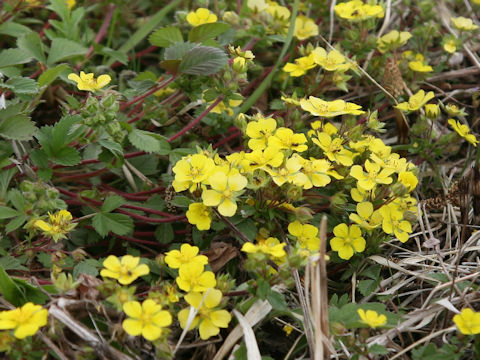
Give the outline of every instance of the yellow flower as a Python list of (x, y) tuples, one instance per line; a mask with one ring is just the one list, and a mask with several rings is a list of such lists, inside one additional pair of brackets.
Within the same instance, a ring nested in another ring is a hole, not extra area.
[(139, 264), (140, 260), (140, 257), (134, 257), (130, 255), (126, 255), (121, 258), (121, 262), (115, 255), (109, 255), (103, 262), (104, 269), (101, 270), (100, 274), (102, 277), (106, 277), (116, 279), (119, 283), (123, 285), (127, 285), (131, 283), (141, 276), (149, 274), (150, 270), (147, 264)]
[(429, 117), (431, 119), (436, 119), (440, 114), (440, 107), (436, 104), (426, 104), (425, 107), (425, 112), (428, 118)]
[(283, 154), (278, 148), (270, 146), (263, 150), (254, 150), (253, 152), (245, 154), (245, 158), (250, 161), (249, 167), (252, 171), (259, 168), (263, 168), (267, 166), (276, 167), (280, 166), (283, 162), (284, 156)]
[(48, 223), (42, 220), (36, 220), (33, 222), (33, 226), (38, 229), (42, 231), (45, 236), (49, 236), (56, 242), (60, 239), (66, 238), (66, 234), (72, 230), (77, 226), (77, 223), (71, 223), (73, 218), (70, 212), (66, 210), (61, 210), (54, 214), (49, 213), (49, 219)]
[(304, 99), (300, 99), (300, 104), (303, 110), (310, 112), (312, 115), (324, 117), (333, 117), (346, 114), (359, 115), (365, 113), (364, 111), (360, 110), (362, 106), (352, 103), (346, 102), (342, 100), (326, 101), (316, 97), (310, 96), (308, 100)]
[(210, 271), (204, 271), (204, 265), (199, 262), (192, 262), (182, 265), (179, 269), (179, 274), (177, 278), (176, 277), (176, 282), (180, 289), (186, 292), (194, 291), (197, 292), (203, 292), (210, 288), (214, 287), (216, 285), (216, 281), (214, 273)]
[(204, 8), (198, 8), (195, 12), (191, 12), (187, 15), (186, 19), (189, 24), (195, 27), (204, 24), (211, 23), (215, 23), (217, 20), (217, 16), (209, 11), (208, 9)]
[(301, 15), (295, 19), (294, 36), (300, 40), (304, 40), (310, 37), (315, 36), (319, 34), (318, 27), (313, 20), (305, 16)]
[(320, 247), (320, 240), (318, 237), (318, 228), (310, 224), (301, 224), (298, 220), (293, 222), (288, 225), (288, 231), (291, 235), (295, 236), (297, 240), (302, 248), (307, 248), (311, 251), (318, 251)]
[(187, 212), (186, 213), (187, 218), (190, 224), (196, 225), (198, 230), (209, 230), (211, 223), (211, 216), (210, 209), (202, 203), (191, 203)]
[(398, 182), (400, 183), (406, 187), (408, 192), (409, 192), (413, 191), (416, 187), (418, 183), (418, 179), (414, 173), (409, 171), (403, 171), (398, 174)]
[(267, 141), (269, 137), (273, 135), (277, 125), (276, 120), (272, 118), (265, 118), (262, 116), (257, 116), (257, 121), (252, 121), (247, 124), (246, 130), (246, 134), (250, 139), (248, 143), (249, 148), (253, 150), (264, 150), (267, 146)]
[(363, 21), (373, 17), (382, 18), (384, 17), (384, 10), (382, 6), (378, 5), (373, 5), (365, 4), (360, 0), (353, 0), (343, 3), (337, 4), (335, 7), (335, 11), (336, 15), (343, 19), (354, 21)]
[(447, 52), (451, 54), (452, 54), (456, 51), (457, 47), (457, 41), (453, 38), (448, 38), (444, 40), (443, 45), (443, 49)]
[(396, 30), (393, 30), (388, 33), (377, 39), (377, 45), (378, 49), (381, 53), (385, 53), (385, 52), (394, 50), (406, 44), (408, 40), (412, 37), (412, 34), (408, 32), (400, 32)]
[(267, 7), (266, 12), (270, 14), (274, 19), (275, 20), (287, 20), (289, 19), (291, 14), (289, 9), (284, 6), (280, 6), (278, 3), (271, 1), (268, 4), (268, 9)]
[(290, 336), (293, 330), (293, 329), (294, 328), (289, 325), (284, 325), (282, 329), (285, 333), (287, 337)]
[(416, 111), (423, 107), (423, 106), (435, 96), (433, 92), (434, 91), (431, 91), (426, 94), (425, 94), (424, 90), (419, 90), (417, 93), (411, 96), (410, 97), (408, 102), (404, 102), (400, 103), (394, 107), (403, 111), (409, 112), (410, 111)]
[(93, 92), (98, 90), (104, 87), (110, 83), (111, 79), (110, 75), (101, 75), (96, 79), (94, 78), (94, 74), (92, 73), (85, 74), (82, 70), (79, 77), (76, 73), (71, 73), (68, 75), (68, 79), (77, 82), (77, 89), (81, 90)]
[(47, 324), (48, 311), (39, 305), (36, 305), (31, 302), (28, 302), (21, 307), (14, 309), (0, 312), (0, 330), (14, 330), (13, 334), (16, 338), (21, 339), (34, 335), (39, 329)]
[(200, 184), (208, 179), (215, 168), (215, 164), (213, 160), (202, 154), (194, 154), (183, 158), (176, 163), (172, 170), (175, 174), (175, 178), (172, 184), (176, 192), (179, 192), (188, 189), (193, 192), (197, 189)]
[(362, 235), (361, 231), (359, 226), (355, 225), (348, 226), (344, 223), (343, 223), (336, 226), (333, 230), (335, 237), (330, 240), (330, 245), (333, 251), (337, 251), (340, 258), (346, 260), (350, 259), (353, 256), (354, 252), (362, 252), (365, 250), (366, 242)]
[(382, 169), (381, 170), (381, 166), (366, 159), (365, 164), (365, 168), (366, 172), (363, 171), (363, 168), (359, 165), (355, 165), (351, 167), (350, 174), (351, 176), (358, 180), (357, 186), (366, 191), (374, 189), (377, 184), (391, 184), (393, 180), (390, 176), (395, 170), (386, 168)]
[(367, 201), (365, 202), (359, 202), (356, 207), (357, 213), (353, 213), (349, 215), (350, 220), (354, 221), (356, 223), (361, 227), (367, 230), (371, 230), (379, 226), (382, 222), (382, 218), (378, 211), (374, 211), (373, 204)]
[(324, 132), (317, 132), (317, 137), (311, 140), (322, 149), (329, 160), (340, 164), (346, 166), (351, 166), (353, 163), (353, 158), (354, 154), (350, 151), (344, 148), (342, 144), (343, 140), (340, 138), (336, 138), (332, 139), (330, 135)]
[(302, 57), (295, 59), (295, 63), (288, 63), (283, 67), (283, 71), (288, 73), (293, 77), (299, 77), (303, 75), (309, 70), (317, 66), (316, 65), (314, 61), (314, 58), (312, 52), (309, 56)]
[(325, 49), (321, 47), (316, 47), (312, 52), (315, 63), (319, 65), (324, 69), (328, 71), (344, 71), (349, 69), (350, 65), (345, 57), (337, 50), (333, 50), (327, 53)]
[(252, 10), (256, 13), (263, 11), (267, 9), (268, 5), (265, 0), (247, 0), (247, 7)]
[(306, 176), (302, 173), (300, 171), (302, 167), (302, 162), (299, 156), (293, 156), (288, 159), (283, 167), (276, 169), (271, 169), (267, 168), (265, 169), (269, 174), (272, 178), (276, 185), (281, 186), (287, 182), (296, 184), (298, 186), (302, 186), (307, 180)]
[(222, 172), (218, 172), (210, 178), (210, 185), (212, 189), (206, 190), (202, 193), (202, 197), (203, 203), (207, 206), (218, 206), (218, 211), (224, 216), (230, 217), (234, 215), (237, 209), (236, 199), (247, 184), (247, 179), (243, 176), (237, 173), (229, 176)]
[(466, 116), (467, 114), (464, 109), (465, 108), (458, 108), (458, 106), (452, 103), (450, 103), (445, 106), (445, 111), (451, 116)]
[(284, 248), (286, 244), (281, 242), (276, 238), (272, 237), (268, 237), (267, 239), (257, 239), (257, 245), (253, 244), (254, 243), (248, 242), (244, 243), (241, 249), (241, 251), (248, 253), (258, 253), (258, 252), (269, 255), (273, 260), (282, 259), (286, 254)]
[(383, 206), (379, 210), (381, 215), (383, 219), (382, 224), (382, 228), (385, 233), (389, 234), (393, 234), (403, 243), (407, 241), (412, 230), (410, 222), (403, 220), (403, 213), (399, 210), (397, 204), (391, 203)]
[(462, 309), (461, 313), (454, 315), (453, 320), (460, 332), (465, 335), (474, 335), (480, 333), (480, 312), (476, 312), (469, 308), (464, 308), (466, 309)]
[(208, 258), (203, 255), (198, 255), (199, 249), (198, 247), (187, 244), (182, 244), (179, 250), (172, 250), (166, 253), (165, 262), (169, 267), (175, 269), (180, 268), (185, 265), (191, 263), (197, 263), (203, 266), (204, 265), (208, 264)]
[(307, 177), (307, 181), (302, 185), (304, 189), (309, 189), (313, 187), (323, 187), (331, 182), (330, 175), (336, 179), (343, 179), (343, 177), (333, 170), (331, 164), (328, 160), (324, 159), (318, 159), (312, 158), (309, 160), (304, 159), (302, 166), (302, 173)]
[(76, 4), (76, 0), (65, 0), (68, 8), (70, 11)]
[(478, 26), (474, 24), (472, 19), (467, 18), (463, 17), (452, 17), (451, 20), (455, 27), (460, 30), (463, 31), (472, 31), (478, 29)]
[(449, 119), (448, 122), (457, 133), (463, 138), (476, 147), (478, 142), (478, 141), (475, 136), (476, 135), (471, 134), (468, 125), (461, 124), (460, 122), (456, 121), (453, 119)]
[[(227, 310), (216, 310), (222, 299), (222, 294), (220, 290), (216, 289), (209, 289), (204, 295), (194, 292), (188, 294), (184, 297), (188, 304), (197, 309), (197, 313), (193, 321), (190, 326), (189, 331), (197, 327), (198, 327), (201, 339), (206, 340), (211, 337), (218, 335), (220, 328), (227, 328), (231, 320), (231, 316)], [(180, 325), (183, 329), (187, 326), (187, 322), (190, 312), (190, 308), (182, 309), (178, 314)]]
[(169, 326), (172, 322), (172, 317), (168, 311), (162, 310), (161, 306), (151, 299), (147, 299), (141, 304), (136, 301), (132, 301), (126, 302), (123, 306), (123, 310), (126, 314), (129, 317), (123, 321), (122, 326), (123, 328), (129, 335), (136, 336), (142, 335), (146, 340), (153, 341), (159, 338), (162, 334), (163, 328)]
[(429, 65), (425, 63), (424, 56), (421, 54), (416, 54), (415, 59), (414, 61), (410, 61), (408, 64), (410, 69), (417, 72), (432, 72), (433, 68)]
[(373, 328), (381, 327), (387, 323), (387, 318), (384, 314), (379, 315), (376, 311), (371, 310), (367, 310), (366, 312), (362, 309), (358, 309), (357, 312), (360, 317), (361, 321), (363, 322), (370, 327)]
[(282, 127), (276, 130), (275, 134), (268, 139), (268, 146), (281, 150), (285, 149), (288, 150), (292, 150), (298, 152), (302, 152), (308, 149), (308, 147), (306, 144), (307, 140), (305, 135), (301, 133), (295, 133), (289, 128)]

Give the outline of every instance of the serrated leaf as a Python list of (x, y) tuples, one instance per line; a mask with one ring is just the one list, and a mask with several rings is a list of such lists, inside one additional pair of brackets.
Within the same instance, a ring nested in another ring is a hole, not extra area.
[(44, 86), (49, 85), (54, 81), (55, 81), (60, 74), (70, 68), (67, 64), (60, 64), (52, 68), (48, 69), (39, 76), (38, 80), (38, 84), (40, 87)]
[(377, 280), (365, 279), (367, 280), (363, 280), (359, 281), (358, 285), (358, 289), (363, 296), (366, 296), (371, 294), (377, 288), (378, 282)]
[(179, 68), (179, 72), (192, 75), (210, 75), (215, 73), (228, 64), (228, 60), (227, 56), (223, 50), (214, 47), (202, 46), (197, 46), (189, 51), (183, 58)]
[(106, 140), (99, 140), (99, 144), (103, 147), (108, 150), (114, 155), (118, 157), (124, 156), (123, 155), (123, 149), (120, 144), (117, 143), (112, 141)]
[(60, 121), (55, 124), (52, 131), (52, 139), (50, 140), (54, 151), (63, 147), (71, 142), (76, 139), (80, 135), (82, 131), (81, 127), (76, 126), (83, 118), (79, 115), (66, 115), (60, 119)]
[(26, 115), (19, 114), (6, 119), (0, 122), (0, 136), (12, 140), (28, 140), (32, 138), (37, 129), (34, 124)]
[(148, 39), (151, 44), (155, 46), (162, 47), (167, 47), (177, 42), (183, 42), (183, 38), (181, 32), (177, 27), (171, 26), (167, 26), (158, 29), (153, 32)]
[(271, 305), (272, 305), (273, 309), (281, 311), (288, 311), (288, 308), (284, 295), (276, 291), (272, 291), (268, 294), (267, 294), (266, 298)]
[(1, 257), (0, 260), (0, 267), (1, 267), (5, 270), (27, 270), (29, 269), (22, 265), (18, 259), (13, 257), (14, 256), (6, 255), (8, 256)]
[(181, 60), (188, 52), (194, 48), (199, 46), (198, 44), (194, 44), (189, 42), (179, 42), (173, 44), (167, 48), (165, 50), (164, 56), (164, 60)]
[(32, 30), (26, 26), (12, 21), (8, 21), (0, 25), (0, 34), (11, 36), (17, 38), (29, 33), (33, 31)]
[(157, 241), (162, 244), (167, 244), (173, 241), (174, 239), (174, 233), (172, 225), (169, 223), (164, 223), (158, 225), (155, 231), (155, 237)]
[(17, 229), (24, 224), (27, 218), (26, 215), (19, 215), (11, 220), (6, 226), (5, 228), (5, 232), (8, 233), (13, 231)]
[(23, 50), (16, 48), (7, 49), (0, 52), (0, 68), (27, 63), (31, 61), (32, 57), (28, 53)]
[(60, 149), (55, 151), (55, 152), (50, 159), (53, 162), (60, 165), (69, 166), (73, 166), (78, 164), (81, 160), (80, 154), (76, 149), (69, 147), (64, 147)]
[(25, 198), (23, 194), (18, 189), (14, 188), (8, 192), (7, 197), (7, 201), (8, 201), (18, 210), (22, 212), (26, 211), (27, 209), (27, 203)]
[[(15, 283), (22, 293), (27, 301), (30, 301), (36, 304), (44, 304), (50, 298), (46, 295), (36, 287), (32, 285), (26, 281), (22, 279), (16, 278), (12, 278), (13, 282)], [(26, 301), (23, 301), (22, 304), (23, 305)]]
[(163, 60), (165, 61), (161, 61), (159, 65), (169, 73), (175, 75), (178, 73), (178, 69), (180, 65), (181, 61), (182, 60)]
[(62, 38), (54, 38), (52, 41), (51, 47), (47, 62), (49, 65), (53, 65), (54, 63), (68, 59), (77, 56), (84, 55), (89, 50), (81, 44), (74, 41)]
[(16, 210), (6, 206), (0, 206), (0, 219), (6, 219), (14, 217), (20, 215), (20, 214), (21, 213)]
[(92, 276), (92, 277), (96, 277), (99, 273), (98, 268), (98, 262), (95, 260), (91, 259), (87, 259), (83, 261), (74, 266), (73, 271), (73, 276), (76, 280), (80, 274), (84, 274)]
[(110, 231), (118, 235), (125, 235), (131, 232), (133, 229), (134, 224), (132, 219), (128, 216), (124, 214), (110, 213), (98, 213), (93, 217), (92, 222), (95, 229), (102, 237), (105, 237)]
[(4, 298), (15, 306), (20, 306), (24, 304), (27, 300), (21, 290), (9, 276), (0, 265), (0, 292)]
[(128, 56), (127, 54), (117, 50), (98, 44), (94, 43), (93, 46), (95, 53), (103, 55), (110, 57), (114, 60), (119, 62), (125, 65), (128, 64)]
[(128, 138), (131, 143), (140, 150), (150, 153), (157, 153), (161, 155), (167, 155), (170, 150), (170, 146), (168, 142), (164, 138), (157, 134), (142, 130), (138, 129), (134, 129), (129, 133)]
[(208, 39), (212, 39), (223, 33), (229, 29), (230, 25), (220, 22), (213, 23), (209, 23), (200, 25), (195, 27), (189, 32), (188, 37), (189, 42), (196, 42), (201, 43)]
[(11, 77), (5, 84), (11, 87), (12, 91), (18, 94), (35, 94), (38, 90), (37, 82), (35, 80), (25, 77)]
[(44, 64), (46, 63), (46, 58), (44, 48), (44, 44), (43, 44), (39, 35), (37, 32), (31, 32), (21, 37), (17, 40), (17, 44), (18, 48), (22, 49), (35, 59)]
[(106, 198), (101, 208), (102, 213), (103, 212), (110, 212), (124, 204), (126, 202), (124, 198), (118, 195), (111, 195)]

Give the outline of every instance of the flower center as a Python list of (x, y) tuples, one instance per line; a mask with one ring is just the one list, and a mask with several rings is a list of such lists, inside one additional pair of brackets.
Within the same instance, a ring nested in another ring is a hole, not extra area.
[(223, 196), (228, 199), (232, 197), (232, 191), (231, 191), (227, 189), (228, 190), (226, 190), (223, 192)]

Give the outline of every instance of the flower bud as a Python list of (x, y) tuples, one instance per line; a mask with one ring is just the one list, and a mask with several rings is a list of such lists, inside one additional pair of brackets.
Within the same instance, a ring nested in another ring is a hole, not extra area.
[(426, 116), (432, 120), (438, 118), (438, 117), (440, 114), (440, 109), (438, 105), (436, 104), (426, 104), (425, 107)]

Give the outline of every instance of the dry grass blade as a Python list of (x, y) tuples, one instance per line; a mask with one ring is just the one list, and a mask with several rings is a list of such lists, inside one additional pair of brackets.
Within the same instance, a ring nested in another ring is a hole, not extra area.
[(238, 320), (241, 327), (243, 331), (245, 343), (247, 350), (247, 358), (250, 360), (261, 360), (261, 356), (255, 336), (255, 335), (248, 321), (244, 318), (242, 314), (236, 310), (232, 310)]

